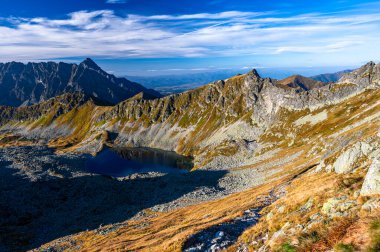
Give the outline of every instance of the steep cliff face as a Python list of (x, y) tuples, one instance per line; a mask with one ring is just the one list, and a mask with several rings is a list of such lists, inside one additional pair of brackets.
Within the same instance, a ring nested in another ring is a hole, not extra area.
[(0, 105), (16, 106), (33, 104), (44, 101), (55, 96), (70, 92), (82, 91), (87, 95), (95, 97), (105, 103), (111, 104), (115, 104), (128, 98), (138, 93), (143, 92), (150, 98), (160, 97), (159, 93), (153, 90), (147, 89), (140, 85), (123, 78), (118, 78), (103, 71), (92, 59), (87, 59), (78, 65), (74, 64), (48, 62), (23, 64), (23, 63), (12, 62), (4, 64), (0, 64), (0, 87), (2, 91), (0, 95)]

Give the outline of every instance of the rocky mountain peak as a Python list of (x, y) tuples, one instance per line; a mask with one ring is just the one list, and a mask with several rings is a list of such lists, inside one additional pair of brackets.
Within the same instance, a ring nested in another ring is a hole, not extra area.
[(161, 94), (153, 90), (148, 89), (137, 83), (128, 80), (124, 78), (119, 78), (102, 70), (92, 59), (88, 58), (78, 65), (74, 64), (50, 62), (29, 63), (25, 64), (17, 62), (11, 62), (0, 65), (0, 88), (2, 91), (0, 94), (0, 105), (17, 106), (31, 105), (65, 93), (80, 91), (89, 96), (94, 97), (105, 104), (116, 104), (137, 94), (143, 92), (151, 98), (161, 97)]
[(85, 60), (80, 63), (80, 65), (86, 66), (88, 68), (96, 70), (103, 70), (90, 58), (86, 58)]
[(257, 71), (256, 69), (252, 69), (251, 71), (247, 73), (248, 76), (254, 79), (260, 79), (261, 77)]
[(349, 73), (343, 75), (338, 82), (339, 83), (360, 83), (368, 85), (371, 81), (374, 84), (380, 84), (380, 63), (378, 64), (372, 61), (371, 61), (356, 70)]
[(376, 63), (372, 61), (371, 61), (367, 63), (361, 67), (357, 70), (354, 72), (362, 72), (360, 73), (367, 72), (372, 72), (373, 69), (376, 65)]

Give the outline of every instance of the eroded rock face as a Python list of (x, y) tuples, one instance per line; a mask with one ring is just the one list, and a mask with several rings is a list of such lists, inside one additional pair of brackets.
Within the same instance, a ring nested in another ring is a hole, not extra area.
[(379, 158), (375, 158), (377, 159), (374, 159), (368, 171), (363, 184), (360, 194), (364, 196), (380, 194), (380, 162)]
[(357, 167), (356, 163), (361, 157), (366, 156), (370, 153), (372, 149), (370, 145), (368, 143), (362, 142), (358, 142), (350, 148), (344, 152), (338, 157), (333, 166), (334, 169), (336, 173), (348, 173), (352, 171)]

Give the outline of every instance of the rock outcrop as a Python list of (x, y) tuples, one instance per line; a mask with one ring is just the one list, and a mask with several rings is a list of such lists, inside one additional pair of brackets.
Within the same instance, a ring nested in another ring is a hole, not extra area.
[(364, 142), (358, 142), (350, 148), (344, 152), (338, 157), (333, 166), (334, 167), (334, 171), (338, 173), (347, 173), (352, 171), (359, 166), (357, 163), (359, 159), (363, 157), (368, 155), (371, 152), (372, 148), (368, 143)]
[(375, 158), (377, 159), (374, 159), (368, 171), (363, 184), (360, 194), (365, 196), (377, 194), (380, 194), (380, 162), (379, 158)]

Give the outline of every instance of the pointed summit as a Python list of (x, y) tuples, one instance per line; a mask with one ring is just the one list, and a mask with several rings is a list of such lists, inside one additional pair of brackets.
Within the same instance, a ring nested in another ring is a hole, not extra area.
[(354, 73), (357, 75), (361, 76), (367, 73), (369, 77), (371, 75), (372, 75), (373, 70), (376, 65), (375, 62), (371, 61), (362, 66), (358, 69), (353, 72)]
[(248, 74), (252, 76), (254, 76), (258, 78), (262, 78), (261, 77), (258, 73), (256, 69), (252, 69)]
[(80, 63), (80, 65), (82, 65), (95, 70), (101, 70), (101, 68), (90, 58), (86, 58), (85, 60)]
[(258, 73), (256, 69), (253, 69), (247, 73), (247, 76), (252, 79), (256, 81), (260, 80), (261, 78), (261, 77)]
[[(0, 93), (0, 105), (16, 106), (34, 104), (65, 93), (75, 92), (79, 90), (89, 96), (96, 97), (97, 103), (108, 104), (115, 104), (125, 100), (143, 91), (147, 97), (149, 95), (153, 98), (161, 97), (161, 94), (156, 91), (146, 88), (138, 83), (132, 82), (124, 78), (119, 78), (102, 70), (92, 59), (88, 58), (78, 64), (73, 64), (49, 62), (29, 63), (6, 63), (0, 66), (0, 86), (2, 90)], [(24, 90), (19, 92), (14, 92), (15, 89)], [(9, 78), (3, 76), (13, 76)]]
[(375, 83), (379, 83), (373, 80), (378, 80), (380, 76), (380, 64), (375, 65), (377, 64), (375, 62), (371, 61), (357, 69), (349, 73), (345, 74), (339, 79), (338, 83), (357, 83), (361, 82), (363, 83), (367, 83), (367, 84), (372, 82)]

